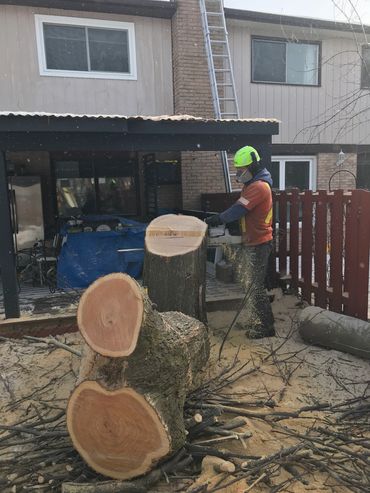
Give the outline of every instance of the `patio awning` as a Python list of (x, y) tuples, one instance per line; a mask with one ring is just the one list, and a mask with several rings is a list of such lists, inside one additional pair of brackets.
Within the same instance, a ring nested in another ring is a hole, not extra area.
[(0, 115), (0, 262), (6, 318), (19, 317), (18, 289), (10, 210), (5, 151), (71, 151), (75, 150), (102, 151), (219, 151), (224, 150), (234, 152), (240, 147), (251, 142), (265, 151), (266, 156), (270, 155), (269, 147), (273, 135), (278, 133), (279, 121), (274, 118), (221, 120), (200, 118), (188, 115), (139, 116), (38, 113), (2, 111)]
[(1, 111), (0, 116), (0, 149), (12, 151), (56, 150), (103, 150), (154, 151), (158, 150), (187, 151), (212, 151), (221, 150), (234, 151), (252, 139), (256, 145), (264, 145), (271, 142), (271, 136), (278, 133), (279, 121), (273, 118), (225, 120), (207, 119), (186, 115), (140, 116), (69, 114), (12, 112)]

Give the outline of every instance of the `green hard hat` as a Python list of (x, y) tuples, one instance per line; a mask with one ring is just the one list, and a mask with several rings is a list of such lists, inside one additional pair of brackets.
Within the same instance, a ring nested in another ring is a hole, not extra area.
[(260, 157), (258, 153), (254, 147), (250, 146), (245, 146), (237, 151), (234, 157), (234, 164), (237, 168), (251, 165), (253, 162), (257, 162), (260, 161)]

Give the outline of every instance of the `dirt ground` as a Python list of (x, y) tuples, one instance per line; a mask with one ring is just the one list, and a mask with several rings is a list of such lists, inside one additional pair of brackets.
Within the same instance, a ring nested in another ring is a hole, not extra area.
[[(291, 412), (317, 403), (336, 404), (370, 394), (370, 362), (345, 353), (307, 345), (300, 337), (297, 330), (297, 315), (302, 307), (294, 296), (285, 296), (276, 289), (273, 307), (276, 324), (276, 337), (257, 340), (248, 340), (240, 324), (230, 333), (219, 361), (218, 356), (220, 345), (235, 312), (214, 312), (209, 314), (209, 322), (212, 350), (211, 362), (207, 372), (210, 378), (226, 366), (238, 362), (255, 371), (231, 384), (224, 390), (224, 395), (253, 402), (252, 406), (244, 405), (245, 409), (253, 411), (257, 400), (274, 402), (275, 410)], [(79, 357), (55, 346), (32, 340), (1, 340), (0, 348), (0, 491), (22, 491), (18, 489), (5, 489), (5, 477), (1, 478), (1, 440), (7, 426), (18, 422), (40, 405), (57, 409), (65, 409), (69, 395), (74, 386), (79, 366)], [(284, 433), (282, 426), (293, 429), (298, 433), (307, 434), (309, 427), (321, 417), (319, 412), (296, 418), (289, 418), (279, 421), (280, 429), (262, 418), (247, 417), (244, 430), (252, 431), (252, 436), (244, 442), (234, 440), (222, 445), (222, 449), (264, 457), (294, 444), (297, 440)], [(251, 483), (244, 480), (218, 490), (228, 493), (284, 491), (293, 493), (312, 492), (344, 492), (356, 490), (336, 484), (323, 472), (309, 475), (307, 479), (289, 484), (286, 488), (274, 490), (274, 484), (278, 484), (295, 474), (284, 470), (269, 482), (259, 481), (251, 489)], [(177, 480), (163, 483), (150, 491), (157, 492), (185, 491), (192, 486), (197, 477), (181, 476)], [(57, 339), (78, 351), (83, 347), (79, 334), (67, 334)], [(45, 487), (40, 491), (49, 491)]]

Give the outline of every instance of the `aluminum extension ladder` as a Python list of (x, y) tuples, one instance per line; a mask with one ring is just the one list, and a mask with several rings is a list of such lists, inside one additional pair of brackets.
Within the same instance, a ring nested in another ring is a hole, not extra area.
[[(235, 119), (239, 118), (239, 111), (229, 45), (228, 36), (224, 12), (224, 4), (223, 0), (199, 0), (206, 50), (215, 116), (219, 119)], [(230, 173), (230, 165), (233, 160), (228, 155), (226, 151), (221, 151), (221, 157), (226, 191), (229, 193), (233, 191), (231, 177), (236, 175), (236, 173)]]

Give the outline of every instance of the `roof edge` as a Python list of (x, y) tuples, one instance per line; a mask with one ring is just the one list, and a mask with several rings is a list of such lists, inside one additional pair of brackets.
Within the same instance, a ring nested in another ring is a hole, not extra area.
[(245, 10), (225, 8), (225, 16), (230, 19), (273, 24), (311, 28), (360, 33), (370, 33), (370, 26), (366, 25), (355, 24), (310, 18), (276, 14)]
[(172, 19), (177, 7), (175, 1), (147, 0), (57, 0), (0, 0), (0, 5), (6, 5), (32, 7), (36, 7), (51, 8), (84, 12), (96, 12), (121, 14)]
[(143, 121), (162, 122), (166, 121), (177, 122), (203, 122), (222, 123), (226, 122), (243, 123), (281, 123), (278, 119), (272, 117), (264, 118), (249, 118), (227, 119), (222, 119), (203, 117), (186, 114), (160, 115), (130, 115), (132, 116), (116, 114), (89, 114), (67, 113), (37, 112), (20, 111), (4, 110), (0, 110), (0, 118), (8, 117), (17, 118), (24, 118), (29, 117), (41, 119), (69, 119), (74, 118), (78, 119), (101, 120)]

